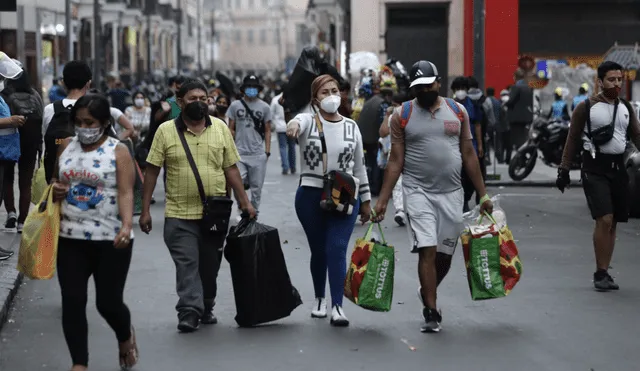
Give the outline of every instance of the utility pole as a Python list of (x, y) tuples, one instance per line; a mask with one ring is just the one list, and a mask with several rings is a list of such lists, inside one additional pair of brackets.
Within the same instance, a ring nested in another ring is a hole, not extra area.
[(182, 60), (181, 62), (182, 54), (182, 25), (183, 21), (182, 6), (182, 0), (178, 0), (178, 15), (177, 46), (177, 65), (178, 75), (180, 75), (182, 70)]
[(152, 74), (152, 47), (151, 24), (151, 16), (152, 10), (151, 5), (151, 1), (146, 1), (146, 17), (147, 39), (146, 57), (147, 67), (147, 75), (151, 82)]
[(203, 10), (202, 6), (202, 0), (197, 0), (197, 33), (197, 64), (198, 76), (202, 76), (202, 62), (201, 64), (202, 52), (201, 50), (202, 46), (202, 16), (201, 14)]
[(72, 17), (71, 0), (65, 0), (65, 24), (66, 44), (67, 58), (67, 62), (74, 60), (73, 36), (72, 21)]
[(93, 73), (93, 82), (95, 88), (100, 89), (101, 87), (102, 72), (101, 71), (101, 58), (102, 54), (101, 52), (102, 26), (100, 16), (100, 8), (99, 0), (94, 0), (93, 6), (94, 14), (93, 20), (94, 26), (94, 33), (93, 46), (94, 50)]
[(481, 89), (485, 89), (485, 58), (484, 54), (485, 50), (485, 34), (484, 30), (485, 26), (485, 0), (473, 0), (473, 16), (474, 20), (473, 25), (474, 38), (473, 51), (473, 73)]
[(211, 50), (211, 69), (212, 79), (213, 77), (215, 66), (215, 47), (217, 36), (216, 38), (215, 23), (215, 9), (213, 9), (211, 15), (211, 33), (212, 37)]
[(22, 63), (26, 65), (25, 44), (25, 35), (24, 22), (25, 18), (24, 13), (24, 5), (18, 5), (17, 10), (17, 24), (16, 53), (16, 59)]

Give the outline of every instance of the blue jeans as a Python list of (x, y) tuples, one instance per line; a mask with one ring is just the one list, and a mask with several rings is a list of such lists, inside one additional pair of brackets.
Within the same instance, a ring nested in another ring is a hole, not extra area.
[(310, 267), (316, 298), (324, 298), (328, 271), (332, 305), (342, 306), (344, 286), (346, 275), (346, 256), (350, 239), (359, 212), (360, 200), (357, 201), (352, 215), (342, 215), (328, 212), (321, 209), (319, 204), (321, 199), (322, 189), (309, 187), (299, 187), (296, 194), (295, 203), (296, 212), (307, 237), (311, 253)]
[(278, 137), (279, 147), (281, 160), (281, 164), (283, 172), (290, 170), (293, 174), (296, 170), (296, 144), (294, 139), (287, 137), (286, 133), (277, 133)]

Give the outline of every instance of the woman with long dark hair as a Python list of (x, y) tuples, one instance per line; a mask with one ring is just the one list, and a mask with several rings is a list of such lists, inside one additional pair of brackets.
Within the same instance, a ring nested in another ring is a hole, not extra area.
[(62, 321), (65, 338), (70, 351), (73, 364), (72, 371), (85, 371), (88, 365), (88, 327), (86, 313), (88, 279), (93, 275), (96, 289), (96, 303), (98, 311), (114, 331), (119, 343), (119, 363), (122, 369), (128, 369), (138, 362), (138, 352), (129, 310), (123, 300), (123, 293), (132, 255), (133, 237), (132, 227), (133, 213), (134, 163), (127, 147), (108, 134), (113, 121), (108, 100), (103, 95), (87, 95), (77, 101), (71, 111), (71, 120), (75, 125), (76, 136), (65, 140), (59, 148), (57, 164), (52, 181), (55, 201), (61, 201), (61, 219), (57, 263), (57, 270), (62, 296)]

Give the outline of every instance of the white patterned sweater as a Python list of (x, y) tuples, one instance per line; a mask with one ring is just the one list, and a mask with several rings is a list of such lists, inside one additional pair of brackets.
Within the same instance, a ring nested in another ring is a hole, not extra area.
[[(361, 202), (371, 201), (370, 189), (367, 176), (361, 134), (357, 125), (352, 119), (344, 118), (338, 122), (331, 122), (320, 117), (322, 123), (327, 149), (327, 171), (336, 170), (346, 172), (359, 180), (359, 194)], [(318, 188), (323, 188), (322, 147), (313, 113), (300, 113), (292, 120), (300, 123), (300, 131), (298, 137), (301, 156), (301, 168), (300, 185)]]

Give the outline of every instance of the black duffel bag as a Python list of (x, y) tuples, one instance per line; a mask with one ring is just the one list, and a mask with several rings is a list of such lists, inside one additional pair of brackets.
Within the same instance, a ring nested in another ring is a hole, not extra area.
[(302, 304), (301, 298), (296, 288), (292, 285), (280, 243), (280, 237), (277, 229), (245, 218), (236, 226), (231, 228), (224, 251), (224, 255), (230, 265), (237, 314), (235, 320), (240, 327), (250, 327), (288, 317), (296, 307)]

